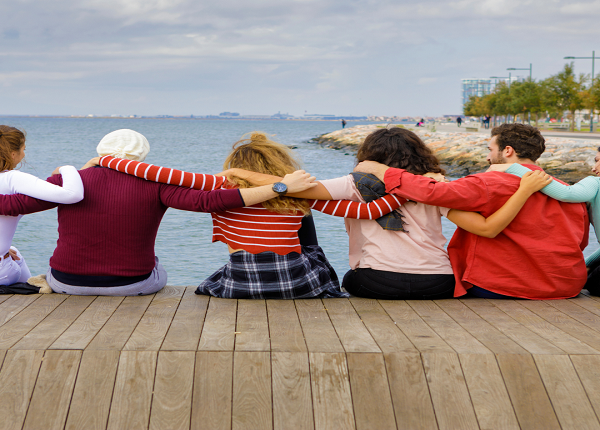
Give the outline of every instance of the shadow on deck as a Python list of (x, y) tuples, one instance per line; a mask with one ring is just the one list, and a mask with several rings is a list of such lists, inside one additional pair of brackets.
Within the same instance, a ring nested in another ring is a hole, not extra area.
[(472, 299), (429, 301), (380, 301), (354, 298), (342, 299), (279, 301), (216, 299), (193, 294), (194, 288), (168, 287), (156, 295), (140, 297), (83, 297), (59, 295), (0, 296), (0, 429), (257, 429), (579, 429), (600, 427), (600, 299), (581, 295), (574, 299), (555, 301), (525, 301)]

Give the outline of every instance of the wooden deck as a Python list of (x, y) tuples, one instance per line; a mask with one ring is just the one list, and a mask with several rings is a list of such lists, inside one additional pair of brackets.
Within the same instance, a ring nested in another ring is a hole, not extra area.
[(59, 295), (0, 296), (0, 429), (109, 429), (114, 430), (151, 429), (335, 429), (600, 429), (600, 299), (581, 295), (575, 299), (543, 302), (472, 299), (432, 301), (379, 301), (363, 299), (340, 299), (281, 301), (223, 300), (193, 295), (193, 288), (169, 287), (152, 297), (83, 297)]

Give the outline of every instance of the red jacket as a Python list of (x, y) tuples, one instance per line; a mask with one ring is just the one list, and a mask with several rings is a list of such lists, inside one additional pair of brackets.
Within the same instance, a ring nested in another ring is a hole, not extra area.
[[(465, 295), (467, 289), (474, 285), (499, 294), (528, 299), (557, 299), (575, 297), (586, 282), (587, 274), (582, 251), (587, 246), (589, 233), (589, 220), (585, 204), (562, 203), (536, 191), (528, 200), (518, 215), (497, 237), (493, 239), (477, 236), (458, 227), (449, 244), (448, 250), (456, 281), (455, 297)], [(492, 172), (473, 175), (448, 183), (440, 182), (421, 176), (413, 175), (402, 169), (389, 168), (385, 175), (386, 190), (390, 193), (428, 204), (462, 210), (479, 212), (486, 218), (500, 208), (519, 187), (520, 178), (507, 173)], [(542, 170), (536, 165), (526, 165), (533, 170)]]

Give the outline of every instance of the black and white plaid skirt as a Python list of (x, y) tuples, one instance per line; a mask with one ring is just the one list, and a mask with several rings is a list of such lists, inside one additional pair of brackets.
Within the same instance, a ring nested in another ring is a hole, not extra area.
[(319, 245), (302, 246), (302, 254), (294, 252), (286, 255), (279, 255), (270, 251), (257, 254), (252, 254), (243, 250), (230, 254), (230, 262), (202, 282), (196, 290), (196, 294), (209, 295), (222, 298), (257, 299), (285, 299), (350, 297), (347, 293), (341, 291), (337, 275), (325, 256)]

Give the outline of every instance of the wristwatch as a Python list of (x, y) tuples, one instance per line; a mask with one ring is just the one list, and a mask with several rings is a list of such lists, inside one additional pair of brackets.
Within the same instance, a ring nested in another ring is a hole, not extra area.
[(272, 189), (275, 192), (279, 194), (279, 196), (284, 196), (287, 192), (288, 190), (287, 185), (281, 182), (277, 182), (273, 184)]

